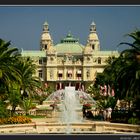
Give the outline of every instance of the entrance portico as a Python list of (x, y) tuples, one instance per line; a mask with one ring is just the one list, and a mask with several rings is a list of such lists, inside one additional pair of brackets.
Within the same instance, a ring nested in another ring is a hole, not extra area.
[(83, 90), (84, 92), (84, 83), (75, 81), (62, 81), (60, 82), (56, 82), (56, 90), (65, 89), (66, 86), (74, 86), (76, 90)]

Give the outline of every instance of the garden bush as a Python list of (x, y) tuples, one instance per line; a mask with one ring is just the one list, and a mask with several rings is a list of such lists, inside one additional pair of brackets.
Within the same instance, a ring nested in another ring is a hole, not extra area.
[(133, 113), (131, 111), (125, 110), (114, 110), (113, 112), (112, 110), (111, 121), (111, 122), (118, 123), (128, 123), (128, 119), (131, 118)]
[(0, 125), (5, 124), (7, 123), (7, 119), (5, 118), (0, 118)]
[(111, 122), (117, 123), (121, 123), (134, 124), (140, 124), (139, 113), (140, 113), (138, 110), (137, 112), (134, 110), (114, 110), (112, 113), (111, 118)]
[(128, 120), (129, 125), (130, 124), (140, 124), (140, 120), (138, 118), (132, 117)]
[(15, 117), (5, 118), (0, 118), (0, 124), (21, 124), (30, 123), (31, 122), (31, 118), (24, 116), (13, 116)]
[(112, 113), (111, 118), (111, 122), (117, 123), (121, 123), (134, 124), (138, 124), (139, 126), (140, 122), (139, 115), (140, 111), (132, 110), (114, 110)]
[(2, 101), (0, 101), (0, 118), (5, 118), (9, 116), (8, 113), (8, 109), (7, 111), (6, 106), (4, 102)]

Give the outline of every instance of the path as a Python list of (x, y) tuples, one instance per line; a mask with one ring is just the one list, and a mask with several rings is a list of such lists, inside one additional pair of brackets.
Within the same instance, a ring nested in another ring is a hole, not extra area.
[(56, 122), (56, 119), (54, 118), (32, 118), (32, 122), (46, 122), (51, 123)]

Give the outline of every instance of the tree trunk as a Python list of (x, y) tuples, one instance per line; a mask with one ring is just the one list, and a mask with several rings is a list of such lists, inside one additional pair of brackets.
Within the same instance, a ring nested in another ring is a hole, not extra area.
[(29, 114), (29, 111), (26, 111), (26, 116), (30, 115)]
[(16, 106), (12, 106), (11, 115), (11, 117), (13, 117), (15, 113)]

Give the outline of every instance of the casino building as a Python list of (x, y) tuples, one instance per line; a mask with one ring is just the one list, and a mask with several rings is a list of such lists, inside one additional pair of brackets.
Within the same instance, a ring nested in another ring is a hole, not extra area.
[(49, 26), (47, 22), (46, 21), (43, 25), (43, 30), (41, 35), (40, 46), (40, 50), (22, 50), (21, 54), (23, 58), (24, 57), (31, 57), (34, 61), (34, 62), (38, 67), (37, 71), (36, 72), (36, 76), (40, 77), (44, 83), (47, 83), (47, 85), (52, 87), (55, 90), (62, 89), (66, 86), (75, 86), (76, 90), (84, 90), (91, 84), (92, 84), (95, 79), (97, 73), (102, 73), (106, 65), (106, 60), (107, 60), (109, 56), (113, 56), (118, 57), (119, 55), (118, 51), (101, 51), (100, 48), (100, 43), (96, 30), (96, 26), (94, 22), (91, 23), (88, 37), (87, 38), (87, 42), (85, 46), (80, 43), (78, 39), (74, 38), (71, 33), (68, 33), (67, 36), (54, 46), (53, 41), (51, 35), (50, 36)]

